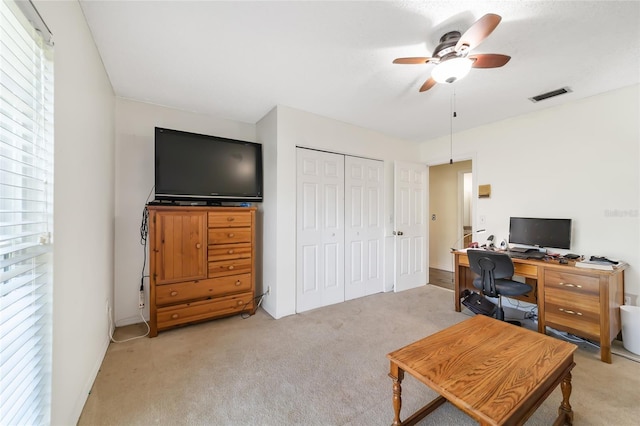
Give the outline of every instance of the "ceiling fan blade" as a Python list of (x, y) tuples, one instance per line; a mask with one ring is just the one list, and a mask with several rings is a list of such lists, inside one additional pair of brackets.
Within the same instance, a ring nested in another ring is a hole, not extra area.
[(423, 92), (428, 90), (433, 87), (436, 83), (436, 82), (431, 76), (421, 87), (419, 90), (419, 92)]
[(455, 47), (455, 52), (462, 52), (471, 50), (478, 46), (484, 39), (490, 35), (501, 21), (501, 16), (494, 14), (486, 14), (474, 23), (460, 38)]
[(433, 59), (429, 57), (408, 57), (406, 58), (398, 58), (393, 61), (393, 63), (398, 64), (424, 64), (429, 62)]
[(511, 58), (510, 56), (499, 54), (479, 54), (468, 56), (468, 58), (474, 61), (472, 67), (475, 68), (494, 68), (501, 67), (507, 63)]

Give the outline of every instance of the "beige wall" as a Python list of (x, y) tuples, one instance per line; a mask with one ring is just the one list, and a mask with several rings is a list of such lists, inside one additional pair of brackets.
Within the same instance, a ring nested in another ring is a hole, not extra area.
[[(433, 268), (449, 271), (453, 271), (452, 258), (450, 249), (462, 235), (458, 225), (462, 218), (463, 209), (461, 192), (463, 183), (461, 181), (463, 172), (472, 172), (472, 162), (468, 160), (450, 164), (446, 164), (429, 167), (429, 266)], [(432, 219), (435, 214), (435, 220)]]
[(114, 94), (78, 2), (34, 1), (36, 7), (53, 34), (55, 43), (54, 62), (54, 256), (52, 398), (51, 425), (71, 425), (77, 422), (109, 343), (107, 306), (113, 303), (114, 115)]

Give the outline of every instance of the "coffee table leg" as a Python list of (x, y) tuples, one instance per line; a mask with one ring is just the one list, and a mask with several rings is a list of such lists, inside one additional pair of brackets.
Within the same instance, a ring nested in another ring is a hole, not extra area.
[(565, 425), (563, 424), (573, 425), (573, 413), (572, 408), (569, 401), (572, 389), (571, 381), (572, 377), (571, 373), (569, 371), (563, 379), (561, 383), (561, 388), (563, 399), (558, 411), (559, 416), (555, 424)]
[(401, 426), (402, 422), (400, 421), (401, 401), (401, 383), (404, 377), (404, 371), (398, 367), (395, 363), (391, 362), (390, 369), (389, 377), (391, 377), (393, 381), (393, 404), (395, 416), (392, 426)]

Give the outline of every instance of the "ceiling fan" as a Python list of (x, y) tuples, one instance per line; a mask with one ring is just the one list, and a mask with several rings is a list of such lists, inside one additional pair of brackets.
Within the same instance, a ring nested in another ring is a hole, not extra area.
[(397, 58), (392, 62), (398, 64), (420, 64), (431, 63), (436, 64), (429, 79), (422, 85), (419, 91), (423, 92), (430, 89), (437, 83), (452, 83), (466, 76), (471, 68), (493, 68), (502, 67), (510, 60), (510, 56), (499, 54), (479, 54), (469, 55), (470, 51), (476, 47), (493, 32), (501, 20), (501, 16), (494, 14), (486, 14), (478, 20), (463, 34), (458, 31), (451, 31), (446, 33), (440, 38), (438, 46), (434, 50), (432, 57), (417, 57)]

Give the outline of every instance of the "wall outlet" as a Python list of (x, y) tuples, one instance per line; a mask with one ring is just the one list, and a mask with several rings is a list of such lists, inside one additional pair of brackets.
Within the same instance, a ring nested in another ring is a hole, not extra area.
[(270, 286), (268, 286), (266, 290), (265, 295), (270, 295)]
[(145, 305), (144, 303), (145, 301), (144, 291), (140, 291), (139, 294), (139, 306), (138, 304), (139, 309), (143, 309)]
[(631, 297), (629, 296), (625, 296), (624, 299), (624, 305), (631, 305)]

